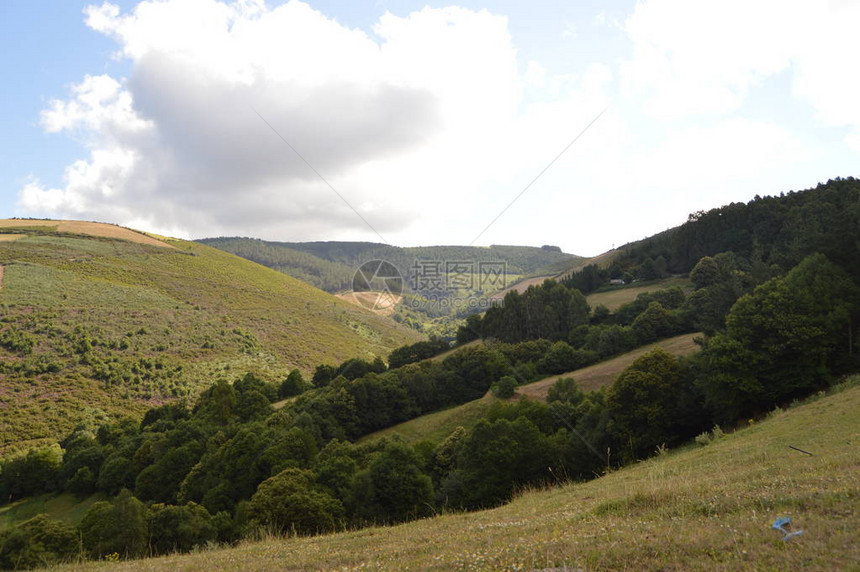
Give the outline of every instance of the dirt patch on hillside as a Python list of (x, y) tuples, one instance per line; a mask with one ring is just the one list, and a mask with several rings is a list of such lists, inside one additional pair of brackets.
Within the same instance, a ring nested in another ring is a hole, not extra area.
[(79, 234), (105, 238), (114, 238), (142, 244), (167, 248), (174, 248), (170, 245), (141, 232), (112, 224), (82, 221), (65, 221), (18, 219), (0, 220), (0, 228), (50, 227), (55, 231), (61, 233)]
[(389, 316), (394, 313), (396, 305), (402, 300), (402, 296), (392, 294), (383, 292), (346, 292), (348, 293), (335, 294), (336, 297), (384, 316)]
[(17, 240), (17, 239), (25, 237), (27, 235), (21, 234), (0, 234), (0, 242), (7, 242)]

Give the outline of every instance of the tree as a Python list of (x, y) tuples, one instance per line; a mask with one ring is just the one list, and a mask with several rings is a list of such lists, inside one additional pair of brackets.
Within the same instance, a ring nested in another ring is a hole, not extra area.
[(281, 384), (278, 389), (278, 396), (283, 399), (299, 395), (305, 391), (306, 387), (306, 383), (301, 373), (298, 369), (293, 369)]
[(453, 502), (467, 508), (490, 507), (509, 499), (516, 489), (524, 485), (543, 482), (552, 476), (546, 469), (552, 464), (550, 444), (548, 440), (530, 420), (520, 417), (512, 422), (504, 418), (491, 422), (482, 419), (463, 442), (458, 463), (462, 488), (449, 491), (455, 495)]
[(565, 342), (559, 341), (554, 343), (544, 357), (539, 360), (536, 365), (539, 372), (547, 374), (558, 374), (568, 372), (580, 368), (597, 361), (597, 356), (595, 352), (575, 349)]
[(0, 568), (7, 570), (16, 570), (50, 566), (69, 561), (78, 554), (78, 539), (74, 529), (61, 522), (51, 519), (45, 514), (40, 514), (14, 527), (9, 528), (0, 532)]
[(145, 506), (124, 489), (113, 502), (99, 501), (91, 506), (78, 527), (84, 547), (92, 557), (98, 559), (107, 554), (116, 553), (125, 558), (133, 558), (143, 555), (147, 548), (148, 535)]
[(680, 435), (678, 406), (679, 398), (684, 391), (681, 365), (676, 358), (660, 347), (637, 359), (621, 373), (607, 391), (606, 402), (610, 417), (610, 430), (624, 447), (623, 453), (628, 460), (632, 460), (662, 444), (670, 444), (676, 441)]
[[(706, 367), (701, 388), (716, 414), (726, 419), (753, 413), (826, 386), (830, 379), (830, 369), (850, 350), (848, 343), (852, 313), (857, 312), (858, 289), (844, 272), (822, 255), (813, 255), (806, 258), (784, 277), (771, 279), (737, 301), (728, 316), (726, 337), (714, 337), (706, 346), (702, 360)], [(744, 356), (744, 363), (739, 363), (738, 356)]]
[(399, 522), (432, 514), (434, 495), (432, 481), (420, 468), (420, 461), (412, 448), (402, 443), (389, 443), (371, 462), (367, 470), (356, 475), (353, 504), (359, 516), (369, 520), (381, 523)]
[(579, 389), (573, 378), (560, 378), (549, 388), (547, 396), (547, 402), (550, 403), (558, 401), (565, 402), (575, 405), (579, 404), (584, 397), (584, 393)]
[(690, 273), (690, 278), (696, 289), (705, 288), (717, 284), (720, 278), (721, 273), (719, 267), (714, 259), (709, 256), (702, 257)]
[(491, 387), (492, 393), (495, 397), (502, 399), (507, 399), (513, 397), (517, 386), (517, 380), (511, 376), (504, 376)]
[(291, 468), (285, 470), (261, 483), (249, 504), (249, 510), (253, 519), (279, 533), (293, 532), (302, 535), (318, 534), (333, 531), (341, 526), (344, 512), (342, 503), (314, 484), (312, 471)]
[(151, 547), (156, 554), (167, 554), (173, 552), (188, 552), (194, 548), (215, 540), (217, 531), (213, 522), (213, 518), (206, 509), (196, 503), (188, 503), (183, 506), (177, 506), (161, 504), (153, 504), (149, 510), (148, 526)]
[(657, 301), (653, 301), (648, 306), (633, 322), (632, 327), (633, 331), (642, 344), (650, 343), (659, 339), (673, 335), (677, 330), (676, 322), (671, 312), (667, 310)]

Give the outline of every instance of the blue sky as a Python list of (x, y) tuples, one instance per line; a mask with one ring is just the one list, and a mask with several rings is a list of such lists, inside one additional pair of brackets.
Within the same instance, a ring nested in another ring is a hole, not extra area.
[[(805, 188), (837, 176), (856, 176), (860, 157), (860, 94), (852, 40), (860, 20), (860, 7), (852, 2), (650, 0), (603, 2), (412, 2), (163, 0), (98, 3), (74, 0), (4, 0), (0, 5), (0, 68), (7, 79), (0, 94), (0, 217), (27, 216), (100, 220), (183, 237), (242, 235), (278, 240), (381, 240), (399, 244), (558, 244), (571, 253), (593, 254), (684, 222), (687, 213), (761, 195)], [(600, 119), (479, 238), (478, 234), (601, 112)], [(285, 139), (327, 180), (324, 184), (280, 139)]]

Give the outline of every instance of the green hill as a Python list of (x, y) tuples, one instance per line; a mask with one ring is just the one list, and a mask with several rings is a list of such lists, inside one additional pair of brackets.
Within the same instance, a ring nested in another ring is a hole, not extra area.
[[(543, 379), (520, 386), (516, 391), (516, 396), (540, 400), (545, 400), (550, 387), (560, 378), (573, 378), (577, 382), (577, 386), (584, 391), (593, 391), (609, 386), (621, 372), (638, 358), (656, 348), (661, 348), (673, 355), (682, 356), (690, 355), (699, 349), (693, 340), (701, 334), (684, 334), (642, 346), (634, 350), (590, 366), (562, 374), (549, 376)], [(373, 433), (362, 438), (360, 442), (368, 442), (387, 437), (396, 437), (412, 443), (424, 440), (439, 442), (448, 436), (459, 426), (470, 428), (484, 416), (498, 399), (487, 393), (484, 397), (461, 405), (430, 413)], [(456, 348), (444, 354), (429, 359), (438, 360), (453, 354), (463, 348)], [(466, 347), (484, 343), (476, 341), (468, 343)]]
[(124, 414), (137, 415), (152, 405), (195, 394), (219, 379), (232, 380), (251, 370), (269, 381), (280, 380), (294, 367), (308, 373), (321, 362), (337, 363), (352, 357), (387, 356), (392, 348), (420, 339), (418, 334), (283, 274), (216, 249), (193, 242), (156, 238), (111, 225), (60, 221), (0, 220), (0, 286), (0, 451), (31, 446), (36, 441), (59, 437), (78, 424)]
[[(716, 439), (705, 446), (690, 445), (587, 482), (525, 492), (508, 505), (476, 513), (442, 515), (393, 527), (378, 527), (326, 536), (266, 540), (228, 548), (140, 561), (82, 564), (59, 568), (65, 570), (309, 570), (675, 570), (802, 569), (821, 570), (852, 569), (860, 559), (860, 545), (855, 538), (860, 525), (860, 467), (855, 446), (860, 438), (860, 388), (855, 387), (787, 411), (778, 410), (763, 421)], [(787, 541), (770, 526), (779, 517), (791, 517), (793, 527), (804, 533)], [(810, 451), (809, 456), (790, 447)]]
[(349, 242), (323, 242), (289, 243), (263, 241), (258, 239), (232, 237), (202, 239), (198, 242), (227, 251), (305, 281), (329, 292), (338, 292), (352, 289), (352, 277), (359, 266), (369, 260), (385, 260), (396, 266), (405, 281), (406, 290), (414, 290), (415, 261), (441, 263), (438, 269), (444, 279), (447, 275), (445, 264), (468, 263), (474, 275), (480, 272), (476, 265), (483, 263), (503, 263), (508, 284), (524, 275), (541, 273), (542, 269), (556, 265), (566, 268), (583, 258), (549, 247), (532, 247), (495, 245), (488, 247), (442, 246), (418, 247), (399, 247), (373, 243)]

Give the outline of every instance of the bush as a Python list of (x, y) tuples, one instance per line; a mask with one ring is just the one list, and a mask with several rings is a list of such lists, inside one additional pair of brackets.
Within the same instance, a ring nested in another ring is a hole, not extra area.
[(490, 388), (492, 393), (496, 398), (507, 399), (513, 397), (518, 384), (515, 378), (511, 376), (504, 376)]
[(249, 509), (252, 518), (258, 523), (269, 527), (279, 533), (316, 534), (333, 531), (339, 527), (344, 514), (343, 506), (340, 501), (334, 498), (313, 483), (313, 472), (297, 469), (287, 469), (263, 482), (250, 500)]
[(46, 514), (41, 514), (17, 526), (0, 532), (0, 569), (24, 569), (51, 566), (72, 559), (77, 553), (78, 539), (74, 529), (60, 522), (50, 519)]

